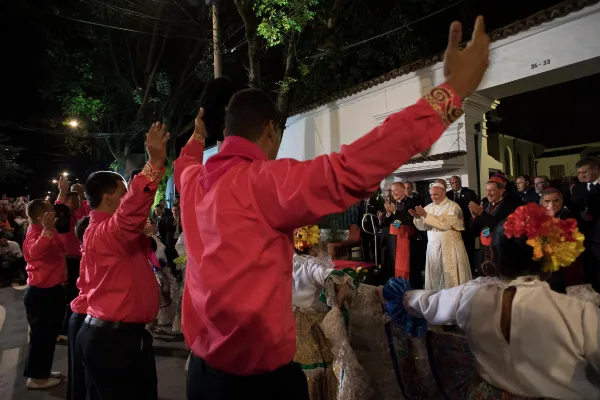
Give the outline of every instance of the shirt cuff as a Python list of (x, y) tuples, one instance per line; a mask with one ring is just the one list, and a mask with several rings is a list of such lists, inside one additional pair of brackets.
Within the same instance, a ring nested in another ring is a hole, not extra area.
[(463, 113), (461, 100), (457, 93), (448, 85), (444, 83), (432, 89), (429, 93), (424, 96), (424, 100), (430, 105), (439, 116), (444, 127), (447, 127), (463, 115)]
[(54, 232), (49, 230), (43, 229), (42, 234), (41, 232), (41, 237), (50, 238), (52, 238), (54, 234)]
[(154, 168), (148, 161), (144, 167), (141, 172), (140, 174), (144, 176), (150, 183), (158, 183), (162, 178), (165, 172), (165, 168), (159, 169)]

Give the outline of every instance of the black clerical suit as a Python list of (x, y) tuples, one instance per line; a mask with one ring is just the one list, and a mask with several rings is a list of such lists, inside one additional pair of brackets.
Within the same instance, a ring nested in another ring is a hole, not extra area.
[(591, 283), (596, 291), (600, 291), (600, 187), (600, 183), (580, 183), (575, 186), (572, 193), (571, 200), (572, 211), (577, 219), (580, 231), (585, 235), (584, 270), (584, 283)]
[(462, 237), (468, 257), (471, 269), (473, 275), (475, 271), (476, 259), (474, 258), (475, 246), (475, 240), (476, 236), (470, 228), (470, 225), (472, 217), (471, 213), (468, 207), (470, 202), (473, 202), (479, 205), (479, 199), (476, 192), (466, 187), (462, 187), (459, 191), (451, 190), (447, 191), (446, 195), (448, 199), (457, 203), (460, 207), (463, 213), (465, 230), (461, 232)]
[[(480, 235), (484, 229), (489, 228), (490, 233), (491, 235), (497, 224), (503, 221), (519, 207), (523, 204), (520, 198), (517, 196), (505, 193), (504, 197), (498, 202), (494, 203), (485, 202), (484, 206), (484, 210), (481, 215), (471, 219), (470, 224), (471, 229), (478, 235)], [(489, 247), (482, 244), (480, 250), (479, 259), (476, 265), (474, 277), (481, 275), (481, 264), (486, 260), (486, 253), (489, 257)]]
[(526, 190), (518, 192), (517, 194), (521, 199), (524, 204), (532, 203), (539, 204), (540, 204), (540, 196), (535, 190), (532, 186)]

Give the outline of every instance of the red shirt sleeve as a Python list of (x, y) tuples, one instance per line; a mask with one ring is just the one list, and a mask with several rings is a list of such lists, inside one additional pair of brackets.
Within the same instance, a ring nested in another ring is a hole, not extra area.
[(130, 242), (138, 240), (146, 224), (157, 189), (165, 170), (155, 170), (147, 163), (140, 174), (135, 176), (130, 185), (117, 210), (106, 223), (101, 225), (105, 235), (116, 235), (124, 242)]
[(41, 234), (29, 245), (29, 253), (32, 258), (38, 259), (42, 257), (50, 252), (55, 251), (54, 237), (57, 233), (56, 231), (52, 232), (52, 231), (43, 230)]
[(343, 147), (339, 153), (320, 156), (312, 160), (301, 162), (289, 159), (253, 164), (250, 168), (250, 187), (258, 207), (269, 224), (275, 229), (286, 231), (315, 222), (323, 216), (343, 211), (377, 190), (381, 182), (416, 154), (425, 150), (436, 142), (448, 126), (462, 115), (461, 99), (447, 84), (435, 88), (414, 105), (388, 117), (384, 123), (351, 144)]
[(204, 139), (199, 136), (194, 134), (183, 148), (181, 151), (180, 155), (174, 163), (174, 175), (175, 185), (180, 194), (183, 190), (182, 185), (185, 182), (197, 182), (199, 173), (202, 169), (203, 158), (205, 146)]

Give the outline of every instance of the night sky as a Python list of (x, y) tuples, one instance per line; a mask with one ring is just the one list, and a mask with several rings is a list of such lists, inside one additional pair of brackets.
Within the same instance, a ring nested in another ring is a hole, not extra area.
[[(40, 98), (39, 91), (46, 79), (52, 79), (44, 73), (44, 66), (40, 61), (44, 52), (39, 26), (52, 17), (24, 13), (14, 14), (0, 9), (0, 33), (2, 49), (3, 105), (0, 109), (0, 132), (11, 138), (11, 144), (25, 148), (17, 161), (34, 171), (27, 181), (2, 186), (0, 192), (15, 195), (30, 193), (34, 196), (42, 196), (49, 190), (55, 189), (51, 182), (61, 171), (69, 170), (74, 178), (85, 179), (89, 173), (101, 168), (108, 168), (108, 163), (94, 165), (84, 157), (74, 157), (70, 155), (64, 142), (65, 129), (53, 130), (45, 122), (50, 118), (62, 119), (61, 111)], [(591, 87), (598, 87), (600, 76), (594, 76), (502, 100), (498, 113), (503, 121), (494, 127), (503, 133), (523, 138), (549, 146), (569, 145), (594, 141), (595, 129), (591, 124), (599, 108), (598, 99), (592, 95)], [(561, 2), (557, 0), (504, 1), (468, 0), (461, 5), (468, 20), (478, 13), (484, 13), (491, 30)], [(439, 37), (434, 46), (440, 47), (446, 40), (446, 36), (436, 32), (446, 32), (448, 24), (457, 16), (449, 14), (441, 14), (413, 28), (424, 35)], [(4, 0), (2, 6), (23, 0)]]

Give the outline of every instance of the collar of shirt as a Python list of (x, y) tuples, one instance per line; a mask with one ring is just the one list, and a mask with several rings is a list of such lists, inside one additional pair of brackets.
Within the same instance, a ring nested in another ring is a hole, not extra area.
[(589, 182), (587, 185), (587, 189), (590, 190), (591, 186), (594, 185), (598, 185), (600, 182), (600, 178), (597, 179), (597, 180), (593, 182)]
[(111, 217), (111, 214), (104, 212), (93, 210), (90, 213), (90, 224), (95, 223), (99, 223), (108, 219)]
[(229, 136), (224, 139), (222, 147), (218, 154), (229, 157), (236, 156), (251, 160), (268, 160), (265, 154), (259, 146), (247, 139), (239, 136)]

